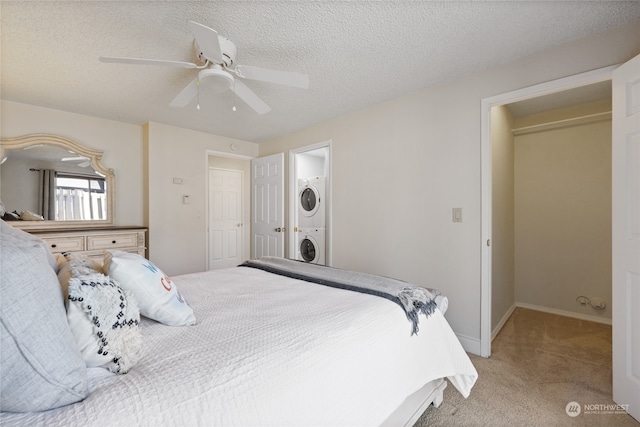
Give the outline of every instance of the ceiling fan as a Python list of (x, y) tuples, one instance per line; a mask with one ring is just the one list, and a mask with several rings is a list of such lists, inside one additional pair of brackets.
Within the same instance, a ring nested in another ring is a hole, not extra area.
[(91, 163), (90, 159), (88, 157), (82, 156), (76, 156), (72, 157), (65, 157), (61, 158), (62, 163), (63, 162), (81, 162), (77, 164), (77, 166), (82, 167), (88, 167)]
[(240, 79), (256, 80), (298, 88), (308, 88), (309, 82), (308, 75), (295, 72), (278, 71), (254, 66), (235, 65), (237, 50), (235, 44), (212, 29), (194, 21), (188, 21), (189, 25), (194, 37), (194, 45), (198, 59), (203, 65), (180, 61), (100, 56), (99, 60), (106, 63), (119, 63), (168, 66), (200, 70), (195, 78), (171, 101), (170, 105), (174, 107), (183, 107), (187, 105), (198, 95), (200, 86), (211, 88), (216, 94), (230, 89), (241, 99), (259, 114), (265, 114), (272, 109), (248, 87)]

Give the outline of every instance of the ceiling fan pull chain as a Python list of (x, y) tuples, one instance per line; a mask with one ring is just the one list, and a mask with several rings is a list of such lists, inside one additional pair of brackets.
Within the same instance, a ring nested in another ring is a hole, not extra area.
[(235, 78), (233, 81), (234, 89), (233, 87), (234, 99), (232, 110), (234, 112), (236, 112), (236, 95)]
[(200, 81), (198, 80), (196, 81), (197, 91), (197, 104), (196, 106), (197, 110), (200, 110), (199, 98), (200, 96)]

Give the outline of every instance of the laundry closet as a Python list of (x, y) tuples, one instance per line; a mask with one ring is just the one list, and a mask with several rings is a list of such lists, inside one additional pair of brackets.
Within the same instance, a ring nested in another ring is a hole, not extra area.
[(327, 265), (327, 207), (328, 197), (327, 193), (328, 173), (327, 148), (321, 148), (296, 154), (296, 203), (295, 214), (296, 218), (294, 227), (296, 248), (295, 255), (296, 259), (310, 263)]

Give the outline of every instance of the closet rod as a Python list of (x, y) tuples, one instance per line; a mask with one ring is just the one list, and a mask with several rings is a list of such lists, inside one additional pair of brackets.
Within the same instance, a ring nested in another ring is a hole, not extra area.
[(534, 125), (517, 128), (512, 129), (514, 136), (530, 133), (572, 126), (594, 122), (611, 119), (611, 111), (602, 112), (565, 119), (547, 122)]

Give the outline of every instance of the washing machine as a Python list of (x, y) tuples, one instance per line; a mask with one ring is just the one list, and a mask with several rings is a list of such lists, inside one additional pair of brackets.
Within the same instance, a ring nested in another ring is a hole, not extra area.
[(325, 265), (325, 228), (298, 228), (297, 245), (297, 251), (298, 259), (309, 263)]
[(298, 212), (298, 227), (307, 228), (326, 228), (325, 217), (325, 182), (326, 178), (323, 176), (315, 177), (298, 180), (298, 196), (297, 200)]

